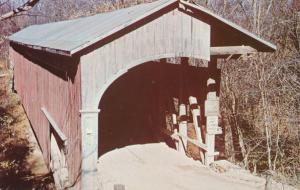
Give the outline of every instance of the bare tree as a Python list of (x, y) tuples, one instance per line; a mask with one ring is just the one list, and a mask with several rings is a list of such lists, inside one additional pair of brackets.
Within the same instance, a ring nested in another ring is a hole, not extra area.
[(284, 176), (288, 179), (295, 179), (296, 168), (300, 168), (300, 162), (299, 158), (300, 154), (298, 133), (300, 124), (300, 64), (299, 60), (300, 56), (299, 48), (300, 32), (299, 16), (300, 5), (294, 3), (298, 1), (280, 0), (275, 3), (271, 0), (252, 0), (248, 1), (226, 1), (231, 5), (221, 4), (213, 8), (220, 12), (224, 12), (224, 16), (236, 21), (239, 24), (258, 34), (274, 41), (278, 48), (277, 52), (273, 54), (257, 54), (250, 57), (242, 57), (236, 61), (225, 61), (222, 65), (222, 89), (221, 104), (223, 116), (225, 118), (227, 127), (232, 134), (233, 146), (239, 147), (229, 151), (228, 155), (235, 155), (239, 157), (236, 161), (241, 161), (245, 167), (255, 172), (262, 172), (266, 170), (273, 170), (280, 176)]
[(0, 17), (0, 21), (5, 20), (12, 17), (16, 16), (28, 11), (34, 7), (39, 1), (40, 0), (28, 0), (27, 2), (20, 6), (15, 9), (12, 10), (6, 13), (1, 15)]

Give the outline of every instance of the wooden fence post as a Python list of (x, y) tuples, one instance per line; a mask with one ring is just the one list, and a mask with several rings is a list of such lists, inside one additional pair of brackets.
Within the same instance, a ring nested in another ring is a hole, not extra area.
[[(206, 139), (207, 151), (205, 154), (205, 165), (209, 165), (210, 163), (214, 162), (214, 156), (218, 154), (216, 153), (215, 152), (215, 136), (216, 134), (220, 134), (220, 129), (222, 129), (218, 127), (219, 104), (219, 99), (216, 95), (216, 92), (212, 91), (213, 92), (208, 92), (207, 96), (207, 100), (205, 102), (205, 106), (206, 126)], [(215, 80), (211, 79), (208, 79), (207, 84), (207, 86), (213, 85), (215, 84)]]

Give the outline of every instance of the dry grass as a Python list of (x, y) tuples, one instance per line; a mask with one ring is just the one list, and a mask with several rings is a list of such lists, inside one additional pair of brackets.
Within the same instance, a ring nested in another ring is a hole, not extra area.
[(28, 132), (29, 126), (26, 115), (20, 103), (18, 96), (10, 90), (9, 85), (12, 78), (5, 61), (0, 60), (0, 73), (9, 73), (5, 76), (0, 78), (0, 152), (0, 189), (53, 189), (53, 183), (52, 176), (49, 174), (38, 176), (33, 175), (31, 169), (27, 167), (27, 161), (30, 156), (32, 156), (31, 152), (34, 150), (29, 140)]

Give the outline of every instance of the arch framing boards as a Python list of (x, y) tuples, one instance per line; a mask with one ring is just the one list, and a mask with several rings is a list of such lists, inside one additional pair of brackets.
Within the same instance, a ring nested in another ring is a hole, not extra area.
[[(92, 104), (91, 104), (93, 109), (97, 109), (100, 101), (102, 97), (105, 92), (114, 81), (115, 81), (129, 70), (135, 67), (144, 63), (149, 62), (154, 60), (158, 60), (168, 58), (174, 57), (177, 56), (173, 53), (174, 54), (157, 55), (157, 56), (148, 57), (140, 59), (141, 60), (136, 60), (127, 65), (116, 73), (114, 74), (108, 79), (105, 82), (98, 92), (96, 92), (96, 96), (95, 94), (93, 101), (92, 99)], [(188, 57), (188, 55), (182, 55), (182, 57)], [(197, 55), (196, 57), (198, 57)]]

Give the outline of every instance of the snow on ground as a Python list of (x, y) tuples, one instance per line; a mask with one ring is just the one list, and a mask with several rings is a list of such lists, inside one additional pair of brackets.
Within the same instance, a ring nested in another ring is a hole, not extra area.
[[(170, 148), (165, 143), (157, 143), (155, 144), (133, 145), (111, 151), (100, 157), (98, 162), (99, 180), (100, 186), (104, 190), (113, 190), (115, 184), (120, 184), (124, 185), (126, 190), (198, 190), (202, 189), (209, 190), (216, 190), (220, 189), (225, 190), (253, 190), (255, 189), (264, 190), (265, 180), (261, 178), (252, 175), (244, 170), (237, 167), (235, 169), (229, 162), (225, 161), (217, 162), (217, 164), (225, 167), (227, 171), (223, 173), (216, 173), (211, 169), (203, 165), (198, 161), (188, 158), (175, 150)], [(291, 189), (293, 188), (285, 187), (285, 189)]]

